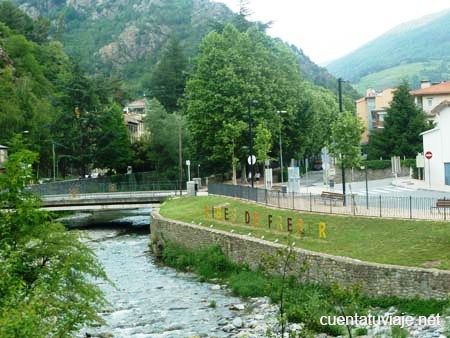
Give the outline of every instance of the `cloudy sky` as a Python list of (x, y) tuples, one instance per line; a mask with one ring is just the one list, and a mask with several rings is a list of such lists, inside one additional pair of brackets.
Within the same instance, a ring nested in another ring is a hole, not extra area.
[[(249, 6), (252, 13), (251, 19), (265, 22), (273, 21), (272, 28), (267, 32), (271, 35), (278, 37), (301, 48), (316, 63), (328, 62), (345, 55), (401, 23), (450, 8), (450, 0), (375, 0), (371, 1), (355, 0), (249, 0)], [(227, 4), (233, 11), (238, 11), (238, 0), (214, 0)]]

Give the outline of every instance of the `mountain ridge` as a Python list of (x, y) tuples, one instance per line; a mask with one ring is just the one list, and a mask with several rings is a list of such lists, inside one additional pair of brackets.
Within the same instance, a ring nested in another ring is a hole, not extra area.
[[(395, 27), (352, 52), (328, 64), (327, 68), (333, 75), (347, 79), (356, 84), (366, 76), (403, 65), (415, 63), (426, 63), (422, 69), (418, 69), (413, 73), (408, 72), (400, 74), (398, 81), (405, 77), (416, 86), (420, 80), (416, 77), (428, 77), (433, 81), (440, 81), (448, 78), (450, 61), (450, 8), (446, 10), (424, 16), (424, 17), (401, 24)], [(435, 61), (444, 61), (445, 65), (430, 64)], [(396, 85), (396, 83), (391, 83), (387, 85)], [(430, 67), (434, 69), (425, 69)]]

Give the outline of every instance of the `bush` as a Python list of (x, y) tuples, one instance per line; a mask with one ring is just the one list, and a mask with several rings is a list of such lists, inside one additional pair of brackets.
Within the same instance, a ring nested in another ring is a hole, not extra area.
[(196, 256), (195, 265), (195, 272), (201, 276), (207, 279), (218, 278), (224, 278), (228, 276), (232, 273), (238, 270), (237, 265), (233, 263), (225, 256), (220, 247), (216, 246), (212, 246), (198, 250), (194, 255)]
[(419, 316), (429, 316), (433, 314), (438, 314), (442, 313), (446, 308), (450, 306), (450, 300), (424, 299), (415, 298), (413, 299), (401, 299), (397, 297), (386, 297), (376, 298), (366, 297), (362, 297), (361, 301), (365, 307), (378, 307), (383, 308), (396, 307), (400, 313)]
[(359, 328), (355, 329), (355, 332), (354, 332), (356, 336), (364, 336), (368, 334), (368, 329), (366, 328)]
[(369, 160), (364, 162), (364, 165), (366, 165), (368, 169), (386, 169), (391, 167), (391, 161), (389, 160)]
[(267, 291), (268, 280), (263, 276), (261, 274), (250, 271), (241, 271), (241, 272), (231, 275), (229, 279), (229, 284), (232, 291), (234, 295), (245, 297), (255, 297), (266, 296), (268, 292)]

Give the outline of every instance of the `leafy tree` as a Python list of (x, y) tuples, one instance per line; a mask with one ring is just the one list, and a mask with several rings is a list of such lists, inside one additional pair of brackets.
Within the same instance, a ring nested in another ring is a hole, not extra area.
[(39, 199), (24, 187), (29, 183), (33, 176), (31, 165), (37, 158), (35, 153), (24, 150), (11, 155), (6, 165), (6, 174), (0, 177), (0, 206), (13, 208), (15, 212), (0, 212), (0, 336), (5, 338), (22, 337), (68, 337), (83, 325), (96, 324), (103, 322), (98, 314), (106, 302), (99, 288), (93, 283), (93, 279), (106, 279), (105, 273), (95, 259), (94, 253), (80, 241), (76, 232), (69, 232), (60, 224), (55, 223), (46, 211), (39, 210)]
[(107, 168), (114, 169), (119, 172), (125, 172), (127, 167), (130, 163), (132, 153), (131, 152), (131, 145), (127, 129), (124, 123), (123, 114), (120, 108), (116, 103), (102, 112), (99, 117), (98, 127), (96, 130), (96, 147), (94, 165), (98, 168)]
[(152, 96), (156, 98), (164, 107), (170, 113), (175, 112), (178, 108), (178, 100), (182, 95), (184, 90), (186, 78), (185, 74), (187, 66), (187, 61), (182, 48), (178, 39), (171, 38), (160, 60), (156, 65), (152, 73), (151, 79), (148, 85)]
[(259, 163), (264, 164), (266, 160), (270, 159), (269, 154), (272, 147), (272, 134), (263, 124), (259, 124), (255, 129), (255, 143), (254, 147), (257, 160)]
[(333, 156), (343, 162), (346, 167), (355, 167), (359, 165), (361, 160), (361, 152), (360, 139), (364, 129), (363, 123), (360, 119), (349, 112), (342, 112), (337, 118), (332, 125), (331, 130), (331, 138), (329, 146), (328, 144), (329, 151)]
[(236, 168), (239, 162), (239, 158), (237, 157), (238, 151), (236, 148), (239, 140), (242, 136), (243, 131), (247, 126), (244, 122), (240, 121), (235, 121), (227, 122), (223, 121), (223, 128), (219, 132), (218, 136), (218, 140), (222, 141), (215, 144), (216, 153), (224, 153), (231, 161), (232, 172), (232, 176), (233, 184), (236, 185), (237, 183), (237, 179)]
[[(187, 82), (185, 100), (186, 115), (192, 138), (192, 150), (196, 157), (203, 160), (202, 167), (211, 171), (229, 170), (230, 166), (230, 153), (223, 150), (230, 137), (227, 132), (222, 132), (224, 122), (235, 123), (240, 122), (248, 126), (249, 112), (255, 125), (264, 124), (268, 130), (279, 130), (279, 121), (275, 118), (277, 110), (282, 109), (289, 111), (284, 118), (286, 122), (283, 126), (283, 133), (289, 133), (295, 141), (301, 131), (293, 126), (305, 123), (305, 118), (302, 114), (301, 98), (304, 94), (301, 77), (293, 54), (287, 46), (274, 40), (255, 28), (242, 33), (229, 24), (222, 33), (210, 33), (203, 41), (194, 71)], [(246, 132), (247, 128), (239, 128), (243, 134), (233, 137), (236, 143), (234, 147), (235, 155), (243, 164), (248, 154), (249, 136)], [(295, 151), (293, 144), (289, 151)]]
[(415, 157), (418, 152), (422, 149), (422, 140), (420, 134), (431, 127), (427, 122), (424, 111), (416, 106), (408, 84), (404, 81), (396, 90), (390, 107), (387, 111), (387, 115), (384, 122), (384, 128), (377, 132), (371, 133), (368, 150), (369, 154), (369, 158), (375, 159), (381, 157), (388, 158), (392, 156), (405, 156), (409, 158)]
[(148, 112), (145, 118), (144, 123), (149, 132), (148, 154), (153, 168), (159, 172), (165, 174), (168, 178), (175, 179), (178, 177), (179, 153), (179, 134), (181, 131), (183, 148), (182, 151), (186, 151), (187, 143), (187, 132), (185, 124), (185, 120), (180, 114), (169, 114), (157, 99), (152, 99), (149, 103)]

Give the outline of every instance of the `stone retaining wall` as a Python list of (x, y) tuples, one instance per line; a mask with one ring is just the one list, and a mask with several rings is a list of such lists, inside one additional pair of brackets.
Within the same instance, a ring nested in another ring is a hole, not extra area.
[[(300, 265), (306, 264), (308, 268), (301, 276), (302, 280), (324, 284), (335, 281), (345, 286), (361, 285), (363, 293), (373, 296), (396, 296), (406, 298), (418, 297), (427, 298), (447, 298), (450, 294), (450, 271), (406, 267), (363, 262), (358, 260), (309, 251), (296, 248), (296, 270), (300, 271)], [(227, 256), (233, 261), (239, 263), (246, 263), (252, 268), (257, 268), (263, 257), (277, 254), (282, 245), (246, 236), (231, 233), (202, 226), (175, 221), (163, 218), (154, 210), (150, 227), (153, 241), (155, 246), (163, 246), (165, 241), (173, 242), (192, 249), (214, 245), (219, 245)]]

